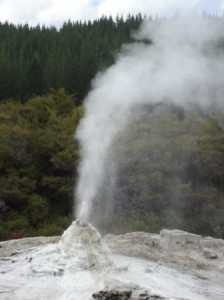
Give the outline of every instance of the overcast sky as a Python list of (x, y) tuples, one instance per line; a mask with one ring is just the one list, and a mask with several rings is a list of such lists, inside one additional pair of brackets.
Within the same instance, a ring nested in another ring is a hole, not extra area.
[(43, 24), (60, 26), (64, 21), (71, 20), (86, 20), (98, 18), (103, 15), (110, 15), (114, 16), (118, 15), (136, 14), (140, 12), (147, 15), (169, 15), (176, 11), (181, 11), (186, 12), (194, 10), (202, 11), (204, 10), (211, 13), (221, 14), (224, 10), (224, 0), (0, 0), (0, 21), (4, 22), (5, 20), (15, 23), (29, 23), (30, 25)]

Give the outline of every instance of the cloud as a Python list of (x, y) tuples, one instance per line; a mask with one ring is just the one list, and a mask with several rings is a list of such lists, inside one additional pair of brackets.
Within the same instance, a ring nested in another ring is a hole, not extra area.
[(0, 20), (3, 21), (7, 21), (5, 20), (15, 23), (23, 23), (28, 22), (32, 24), (33, 23), (38, 23), (38, 13), (42, 11), (48, 9), (49, 3), (51, 1), (46, 1), (42, 0), (33, 2), (32, 5), (29, 0), (22, 0), (18, 1), (14, 0), (3, 0), (1, 1), (0, 2)]
[(45, 22), (52, 24), (57, 23), (62, 23), (67, 20), (69, 19), (74, 20), (84, 20), (95, 19), (97, 16), (97, 8), (92, 1), (88, 0), (65, 0), (67, 1), (61, 0), (57, 0), (55, 1), (50, 1), (52, 2), (50, 6), (45, 10), (41, 12), (40, 11), (39, 18), (43, 24)]
[(170, 12), (178, 10), (192, 10), (201, 1), (199, 0), (156, 0), (158, 1), (152, 0), (102, 0), (99, 6), (99, 10), (100, 14), (111, 15), (116, 16), (119, 11), (119, 14), (127, 15), (128, 13), (133, 14), (140, 12), (144, 14), (150, 15), (161, 14), (163, 15)]
[(207, 9), (218, 12), (224, 9), (224, 0), (212, 0), (214, 1), (206, 0), (38, 0), (34, 1), (26, 0), (0, 0), (0, 21), (4, 22), (7, 20), (14, 23), (25, 23), (27, 22), (32, 25), (38, 24), (55, 25), (57, 26), (62, 24), (69, 19), (74, 20), (86, 20), (98, 18), (104, 15), (111, 15), (115, 18), (118, 14), (120, 15), (135, 14), (140, 13), (148, 15), (157, 15), (171, 14), (177, 11), (187, 11), (195, 9), (200, 10)]
[(220, 1), (220, 10), (223, 11), (224, 11), (224, 0)]
[(97, 17), (97, 7), (92, 0), (41, 0), (32, 2), (28, 0), (4, 0), (0, 2), (0, 20), (3, 21), (7, 20), (14, 23), (27, 23), (34, 25), (38, 23), (50, 25), (50, 24), (57, 25), (61, 24), (69, 19), (74, 20), (82, 20), (93, 19)]

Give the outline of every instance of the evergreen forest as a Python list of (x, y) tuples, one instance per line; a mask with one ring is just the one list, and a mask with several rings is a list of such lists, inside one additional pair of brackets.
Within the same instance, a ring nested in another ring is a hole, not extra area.
[(20, 102), (26, 101), (31, 97), (35, 95), (42, 95), (48, 92), (50, 87), (56, 89), (63, 87), (68, 94), (75, 94), (78, 103), (82, 102), (86, 94), (90, 88), (90, 82), (98, 71), (102, 71), (113, 63), (114, 59), (122, 44), (127, 43), (131, 41), (131, 32), (139, 27), (143, 19), (141, 15), (136, 16), (130, 16), (125, 20), (118, 17), (115, 22), (112, 18), (101, 17), (101, 19), (82, 23), (80, 22), (73, 23), (69, 21), (63, 25), (60, 29), (53, 27), (49, 28), (43, 26), (29, 27), (29, 25), (20, 25), (16, 26), (8, 23), (0, 24), (0, 101), (4, 100), (8, 98), (13, 98)]
[[(74, 201), (74, 187), (78, 176), (79, 146), (74, 134), (79, 122), (83, 115), (83, 101), (91, 87), (91, 81), (98, 72), (102, 72), (113, 64), (123, 44), (133, 42), (131, 33), (138, 29), (144, 18), (140, 15), (123, 18), (102, 17), (98, 20), (86, 22), (67, 22), (59, 29), (54, 27), (19, 25), (0, 23), (0, 240), (42, 235), (60, 235), (73, 219)], [(95, 204), (96, 227), (104, 228), (104, 232), (117, 233), (138, 230), (157, 232), (163, 228), (177, 228), (200, 234), (224, 238), (224, 111), (214, 111), (209, 114), (201, 111), (196, 107), (192, 107), (187, 111), (171, 106), (162, 106), (158, 113), (151, 113), (155, 108), (147, 106), (129, 124), (128, 129), (117, 136), (111, 148), (110, 159), (99, 196), (99, 200), (113, 198), (113, 204), (99, 207), (103, 201)], [(224, 19), (212, 16), (216, 21), (224, 23)], [(110, 211), (110, 218), (100, 211)], [(116, 183), (111, 179), (115, 171)]]

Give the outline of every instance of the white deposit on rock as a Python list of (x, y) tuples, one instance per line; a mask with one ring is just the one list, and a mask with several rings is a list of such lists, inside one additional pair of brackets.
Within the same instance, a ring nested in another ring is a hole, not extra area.
[[(205, 265), (215, 264), (214, 266), (224, 260), (224, 240), (209, 237), (205, 237), (179, 230), (170, 230), (164, 229), (158, 234), (153, 234), (142, 232), (133, 232), (118, 236), (110, 234), (106, 235), (104, 239), (110, 248), (114, 253), (131, 256), (149, 259), (155, 261), (162, 260), (168, 263), (174, 263), (182, 265), (183, 261), (179, 259), (182, 256), (189, 259), (189, 263), (198, 259), (198, 263), (203, 261)], [(209, 261), (214, 258), (213, 262)], [(211, 254), (209, 258), (208, 252)], [(197, 268), (196, 264), (193, 268)], [(215, 259), (219, 259), (216, 262)]]
[(141, 299), (139, 295), (151, 296), (147, 299), (218, 300), (224, 300), (224, 240), (205, 237), (177, 230), (164, 230), (159, 234), (153, 234), (142, 232), (134, 232), (118, 236), (114, 235), (106, 235), (103, 239), (91, 224), (81, 224), (75, 221), (64, 233), (57, 243), (58, 238), (33, 238), (10, 241), (0, 243), (0, 300), (7, 300), (85, 300), (91, 300), (94, 292), (96, 299), (112, 299), (113, 293), (120, 295), (127, 292), (132, 294), (132, 299)]
[(163, 247), (167, 249), (169, 251), (177, 250), (181, 250), (181, 249), (185, 251), (190, 249), (191, 250), (195, 250), (198, 248), (201, 238), (201, 236), (179, 230), (167, 230), (165, 229), (160, 232), (161, 242), (163, 243)]
[(105, 272), (111, 265), (109, 258), (109, 250), (106, 245), (102, 240), (100, 235), (93, 226), (88, 223), (80, 223), (78, 220), (73, 222), (69, 228), (63, 233), (61, 240), (60, 246), (61, 256), (61, 260), (69, 260), (70, 264), (76, 271), (79, 267), (82, 271), (83, 270), (91, 269), (100, 272)]

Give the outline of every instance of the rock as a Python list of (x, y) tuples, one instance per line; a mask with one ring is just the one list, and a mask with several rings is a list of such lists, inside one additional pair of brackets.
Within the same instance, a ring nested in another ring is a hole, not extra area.
[(126, 290), (121, 291), (113, 289), (113, 290), (100, 291), (92, 295), (93, 299), (102, 300), (164, 300), (167, 299), (158, 295), (153, 295), (146, 291), (138, 291)]
[[(203, 270), (207, 272), (218, 272), (223, 274), (224, 266), (224, 240), (210, 237), (205, 237), (179, 230), (170, 230), (164, 229), (158, 234), (154, 234), (143, 232), (133, 232), (118, 236), (109, 234), (104, 237), (104, 239), (114, 254), (140, 258), (159, 263), (162, 265), (171, 267), (192, 275), (192, 271)], [(146, 269), (146, 273), (151, 271)]]
[[(159, 295), (152, 293), (148, 290), (146, 290), (141, 287), (137, 284), (133, 283), (126, 283), (116, 280), (110, 280), (105, 282), (105, 285), (104, 290), (100, 290), (100, 291), (95, 293), (92, 295), (93, 299), (102, 300), (157, 300), (165, 300), (168, 298), (165, 298)], [(171, 299), (175, 300), (175, 297)]]
[(218, 257), (217, 253), (216, 253), (210, 249), (206, 248), (203, 249), (203, 253), (205, 257), (205, 258), (210, 259), (217, 259)]
[[(200, 240), (200, 244), (199, 247), (204, 255), (205, 257), (204, 250), (207, 251), (205, 252), (210, 251), (212, 255), (213, 256), (218, 256), (212, 258), (224, 257), (224, 240), (220, 239), (218, 239), (210, 237), (205, 237)], [(217, 255), (214, 255), (215, 254)]]
[(161, 251), (160, 242), (160, 237), (158, 234), (154, 234), (143, 232), (130, 232), (132, 233), (127, 233), (123, 235), (118, 235), (118, 236), (110, 234), (103, 237), (105, 241), (109, 247), (109, 248), (113, 250), (113, 253), (121, 254), (129, 256), (145, 258), (146, 259), (155, 260), (159, 259)]
[[(0, 243), (0, 288), (1, 298), (6, 300), (13, 299), (26, 299), (22, 296), (18, 298), (20, 294), (25, 295), (35, 279), (35, 288), (29, 299), (61, 299), (60, 295), (72, 294), (73, 299), (86, 299), (90, 297), (100, 300), (117, 300), (121, 299), (134, 300), (185, 299), (192, 300), (199, 299), (220, 300), (224, 299), (224, 240), (201, 236), (178, 230), (162, 230), (159, 235), (143, 232), (134, 232), (121, 235), (107, 235), (103, 237), (89, 224), (78, 221), (73, 223), (64, 233), (62, 237), (49, 237), (27, 238), (19, 240), (13, 240)], [(2, 295), (12, 293), (12, 298), (7, 298)], [(81, 292), (89, 297), (79, 298)], [(59, 280), (65, 284), (58, 285)], [(44, 288), (39, 290), (39, 285)], [(45, 282), (45, 278), (51, 279)], [(94, 290), (98, 291), (93, 294)]]
[(123, 266), (125, 267), (115, 267), (114, 270), (115, 273), (121, 273), (128, 272), (128, 266)]
[(93, 270), (99, 272), (103, 272), (108, 270), (112, 264), (109, 258), (109, 250), (107, 246), (102, 239), (100, 234), (91, 224), (82, 222), (78, 220), (72, 223), (68, 229), (64, 232), (62, 236), (60, 245), (61, 255), (59, 262), (63, 265), (66, 260), (71, 266), (71, 267), (77, 270), (77, 268), (84, 270)]
[(183, 249), (186, 250), (190, 250), (188, 249), (194, 250), (198, 248), (201, 238), (201, 236), (199, 235), (194, 234), (179, 230), (170, 230), (164, 229), (160, 232), (160, 236), (162, 240), (161, 242), (163, 243), (165, 248), (170, 251)]
[(111, 290), (109, 291), (100, 291), (97, 293), (95, 293), (91, 296), (95, 299), (100, 300), (123, 300), (130, 299), (131, 295), (132, 295), (132, 291), (123, 291)]
[(6, 241), (0, 242), (0, 257), (12, 256), (15, 255), (19, 254), (19, 253), (38, 246), (46, 245), (52, 243), (57, 243), (60, 239), (62, 237), (57, 236), (53, 236), (51, 237), (35, 237), (19, 239)]

